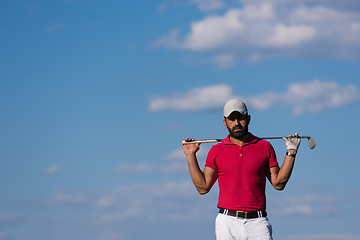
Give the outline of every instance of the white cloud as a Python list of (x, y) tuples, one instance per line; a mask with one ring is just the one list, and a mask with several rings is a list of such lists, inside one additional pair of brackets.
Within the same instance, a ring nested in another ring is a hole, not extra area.
[(150, 111), (192, 111), (216, 108), (221, 106), (230, 98), (235, 96), (232, 92), (232, 88), (224, 83), (220, 85), (216, 85), (199, 88), (195, 88), (183, 94), (175, 94), (169, 97), (153, 97), (150, 99), (149, 108)]
[(285, 93), (271, 92), (266, 92), (260, 95), (242, 96), (235, 95), (232, 88), (226, 84), (209, 86), (201, 88), (196, 88), (183, 94), (178, 93), (168, 97), (154, 97), (150, 100), (149, 107), (150, 111), (195, 111), (221, 108), (225, 102), (231, 98), (239, 98), (244, 100), (250, 108), (257, 110), (267, 110), (279, 106), (290, 107), (295, 115), (302, 114), (308, 112), (318, 112), (326, 109), (343, 106), (360, 101), (360, 93), (355, 85), (348, 85), (342, 86), (335, 82), (321, 81), (316, 79), (310, 82), (300, 83), (295, 83), (290, 85)]
[(227, 45), (233, 45), (232, 41), (236, 39), (240, 39), (241, 33), (245, 27), (244, 23), (238, 20), (241, 10), (236, 9), (230, 10), (223, 16), (211, 16), (206, 18), (202, 21), (195, 22), (191, 23), (191, 33), (186, 36), (186, 40), (182, 43), (182, 47), (188, 49), (198, 51), (211, 50), (215, 49), (222, 48)]
[(354, 85), (341, 86), (334, 82), (327, 82), (318, 80), (314, 80), (311, 82), (305, 83), (291, 84), (285, 93), (266, 93), (262, 95), (249, 97), (247, 100), (249, 104), (258, 109), (269, 109), (277, 105), (283, 105), (291, 107), (296, 115), (305, 113), (306, 112), (318, 112), (329, 108), (338, 107), (356, 102), (360, 100), (360, 94), (356, 86)]
[(59, 163), (61, 164), (55, 164), (51, 166), (48, 167), (45, 171), (46, 174), (50, 175), (54, 174), (58, 172), (63, 168), (63, 164)]
[(284, 24), (280, 23), (274, 25), (271, 33), (268, 39), (261, 43), (263, 47), (270, 47), (279, 48), (295, 46), (300, 44), (311, 40), (314, 36), (316, 32), (315, 28), (311, 26), (301, 25), (296, 25), (288, 26)]
[[(190, 32), (181, 35), (179, 29), (174, 30), (154, 42), (153, 46), (160, 46), (177, 49), (185, 49), (193, 51), (200, 51), (215, 52), (219, 56), (231, 53), (237, 55), (236, 60), (249, 60), (255, 53), (268, 57), (280, 56), (313, 57), (332, 57), (346, 59), (360, 59), (360, 15), (359, 8), (346, 7), (346, 4), (338, 4), (333, 1), (318, 1), (314, 2), (308, 1), (267, 1), (242, 1), (243, 7), (229, 8), (221, 15), (210, 14), (206, 16), (201, 20), (190, 22)], [(350, 1), (349, 5), (360, 5)], [(204, 3), (199, 0), (198, 3)]]

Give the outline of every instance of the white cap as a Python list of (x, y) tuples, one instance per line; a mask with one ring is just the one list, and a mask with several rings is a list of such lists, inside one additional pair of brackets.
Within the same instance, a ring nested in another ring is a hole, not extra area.
[(224, 109), (224, 117), (228, 117), (231, 113), (235, 111), (239, 112), (243, 115), (247, 115), (248, 113), (246, 105), (241, 100), (237, 99), (231, 99), (225, 104)]

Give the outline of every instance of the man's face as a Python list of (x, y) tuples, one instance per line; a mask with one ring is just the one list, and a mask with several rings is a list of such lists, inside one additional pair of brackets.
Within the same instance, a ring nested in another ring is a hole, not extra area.
[(248, 131), (248, 127), (250, 120), (250, 116), (248, 115), (242, 115), (241, 113), (237, 112), (233, 112), (228, 117), (224, 119), (224, 123), (228, 130), (230, 134), (230, 136), (236, 139), (241, 139), (247, 135)]

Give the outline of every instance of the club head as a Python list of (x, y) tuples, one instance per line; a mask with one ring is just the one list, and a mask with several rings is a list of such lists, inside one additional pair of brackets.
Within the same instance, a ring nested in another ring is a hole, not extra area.
[(314, 138), (308, 137), (308, 144), (310, 148), (310, 149), (314, 149), (316, 145), (313, 139)]

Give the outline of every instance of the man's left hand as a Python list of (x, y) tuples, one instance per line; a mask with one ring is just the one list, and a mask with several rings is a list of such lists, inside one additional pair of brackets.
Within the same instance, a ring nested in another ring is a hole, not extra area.
[(287, 150), (289, 150), (293, 149), (297, 151), (299, 147), (301, 140), (301, 139), (298, 135), (298, 133), (296, 133), (292, 135), (287, 136), (289, 137), (284, 137), (283, 139), (285, 143)]

